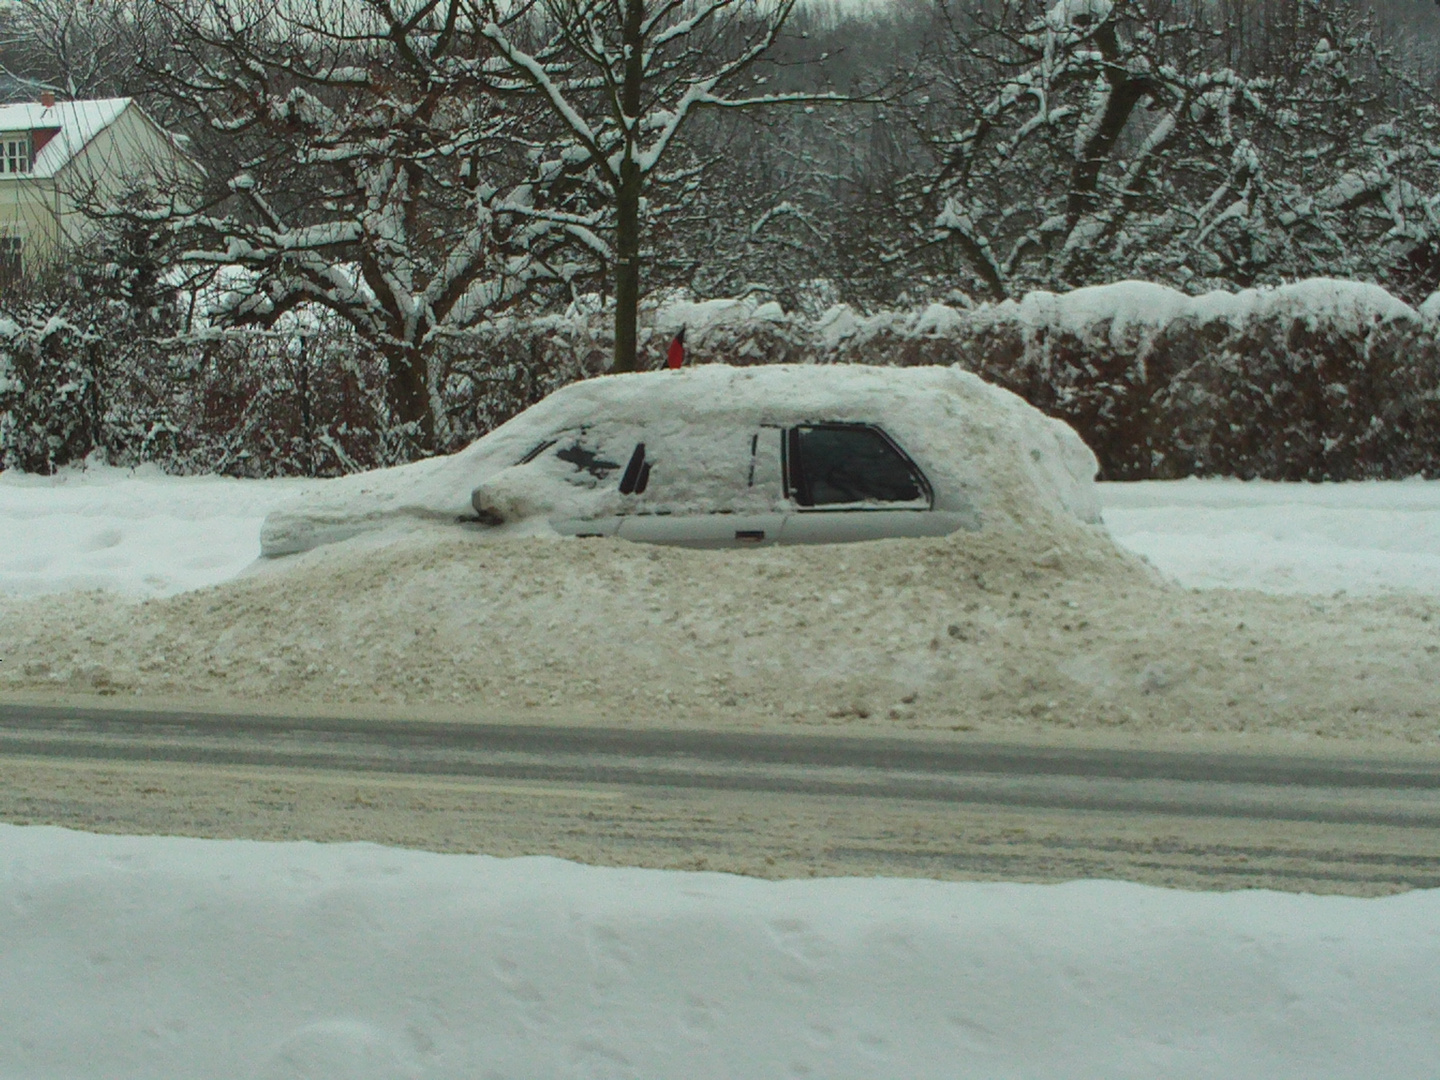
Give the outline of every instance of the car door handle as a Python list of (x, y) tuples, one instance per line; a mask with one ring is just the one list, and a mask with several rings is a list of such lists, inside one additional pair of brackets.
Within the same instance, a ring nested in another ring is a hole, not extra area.
[(743, 542), (760, 542), (764, 540), (766, 535), (764, 530), (737, 530), (735, 533), (735, 540)]

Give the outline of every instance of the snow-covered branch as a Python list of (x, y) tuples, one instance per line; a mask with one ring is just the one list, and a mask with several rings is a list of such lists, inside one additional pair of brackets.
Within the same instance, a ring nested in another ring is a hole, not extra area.
[[(887, 250), (932, 266), (948, 248), (975, 287), (990, 296), (1142, 276), (1194, 288), (1283, 280), (1315, 273), (1347, 273), (1385, 280), (1440, 251), (1436, 207), (1420, 193), (1440, 188), (1440, 157), (1428, 151), (1440, 122), (1432, 102), (1390, 73), (1365, 16), (1340, 0), (1312, 0), (1295, 13), (1285, 62), (1238, 65), (1228, 24), (1200, 5), (1178, 11), (1168, 0), (1036, 0), (945, 22), (929, 64), (927, 89), (946, 92), (909, 105), (907, 114), (934, 158), (911, 176)], [(1401, 92), (1410, 96), (1404, 109), (1392, 103)]]

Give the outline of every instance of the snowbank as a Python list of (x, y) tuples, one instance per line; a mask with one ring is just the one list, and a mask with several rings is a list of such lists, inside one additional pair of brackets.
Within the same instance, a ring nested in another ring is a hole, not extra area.
[(507, 509), (506, 519), (533, 518), (542, 529), (547, 519), (596, 517), (621, 512), (618, 474), (605, 486), (562, 462), (563, 476), (524, 461), (530, 451), (563, 433), (600, 428), (629, 432), (626, 451), (640, 440), (700, 450), (664, 459), (659, 466), (693, 478), (685, 493), (695, 507), (721, 507), (745, 481), (743, 467), (725, 476), (701, 458), (719, 436), (747, 449), (759, 424), (784, 425), (819, 420), (879, 423), (902, 444), (931, 479), (939, 495), (964, 496), (987, 525), (1018, 524), (1065, 514), (1094, 522), (1100, 516), (1093, 488), (1096, 461), (1072, 430), (970, 373), (950, 368), (890, 369), (856, 366), (774, 366), (742, 368), (708, 365), (689, 369), (596, 378), (566, 386), (456, 455), (342, 478), (268, 516), (261, 535), (265, 555), (293, 554), (372, 531), (418, 521), (445, 522), (472, 515), (471, 492), (483, 483)]
[(0, 593), (23, 596), (103, 587), (126, 595), (164, 596), (232, 579), (260, 555), (259, 530), (265, 516), (275, 507), (318, 485), (304, 480), (245, 481), (219, 477), (171, 478), (152, 465), (133, 470), (92, 465), (62, 470), (53, 476), (32, 476), (12, 470), (0, 472)]
[(970, 729), (1005, 738), (1075, 729), (1161, 734), (1212, 732), (1434, 742), (1440, 735), (1440, 598), (1317, 599), (1181, 591), (1093, 527), (1058, 519), (1020, 529), (993, 528), (943, 539), (705, 552), (601, 540), (526, 539), (491, 543), (454, 526), (422, 527), (386, 546), (351, 542), (268, 563), (264, 571), (210, 589), (137, 604), (94, 593), (12, 602), (0, 609), (0, 690), (44, 695), (78, 693), (235, 702), (264, 710), (379, 708), (415, 715), (446, 709), (477, 719), (703, 727), (815, 725), (896, 731)]
[[(420, 523), (392, 546), (356, 540), (260, 565), (260, 571), (227, 581), (257, 550), (258, 514), (295, 490), (293, 484), (100, 474), (0, 479), (0, 591), (40, 596), (0, 600), (0, 692), (244, 703), (243, 708), (341, 710), (375, 707), (413, 716), (450, 710), (474, 718), (619, 724), (784, 725), (988, 731), (1000, 738), (1075, 729), (1146, 732), (1239, 732), (1436, 742), (1440, 694), (1440, 483), (1289, 485), (1213, 481), (1100, 486), (1115, 537), (1188, 585), (1247, 586), (1309, 595), (1268, 597), (1237, 591), (1186, 592), (1073, 517), (934, 540), (734, 552), (692, 552), (613, 542), (531, 538), (492, 543), (475, 527)], [(159, 598), (139, 604), (122, 596), (64, 591), (81, 582)], [(213, 587), (170, 595), (183, 583)]]
[(1122, 546), (1140, 553), (1164, 573), (1189, 587), (1254, 589), (1274, 593), (1383, 595), (1401, 593), (1440, 595), (1440, 483), (1422, 480), (1336, 484), (1293, 484), (1194, 479), (1183, 481), (1101, 485), (1106, 525)]
[(997, 1077), (1353, 1077), (1430, 1078), (1440, 1009), (1440, 892), (1418, 892), (1378, 900), (1252, 892), (1184, 893), (1105, 881), (1050, 886), (849, 879), (771, 882), (713, 874), (589, 868), (554, 860), (445, 856), (374, 847), (101, 836), (0, 824), (0, 1075), (36, 1077), (340, 1078), (445, 1077)]

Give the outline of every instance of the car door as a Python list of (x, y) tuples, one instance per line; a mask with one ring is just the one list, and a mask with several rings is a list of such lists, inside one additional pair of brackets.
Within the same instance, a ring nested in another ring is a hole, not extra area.
[(886, 538), (945, 535), (962, 526), (962, 515), (934, 512), (932, 488), (919, 468), (883, 430), (871, 424), (838, 422), (800, 425), (785, 430), (782, 446), (784, 482), (791, 509), (781, 530), (782, 543), (838, 543)]
[(623, 455), (642, 435), (638, 425), (599, 423), (562, 431), (538, 444), (514, 465), (477, 488), (471, 499), (479, 512), (486, 503), (499, 506), (502, 520), (519, 520), (531, 515), (532, 507), (546, 514), (550, 525), (563, 536), (613, 536), (618, 530), (625, 501), (619, 494), (626, 464)]
[[(777, 541), (785, 517), (781, 465), (781, 429), (773, 427), (711, 430), (683, 429), (653, 433), (633, 450), (619, 489), (627, 497), (617, 532), (622, 539), (700, 548), (757, 546)], [(632, 479), (631, 491), (626, 492), (626, 478)]]

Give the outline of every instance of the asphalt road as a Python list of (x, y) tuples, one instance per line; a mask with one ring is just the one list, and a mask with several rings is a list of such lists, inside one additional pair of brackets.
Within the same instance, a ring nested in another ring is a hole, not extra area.
[(865, 873), (1044, 880), (1101, 875), (1205, 887), (1248, 885), (1365, 893), (1440, 886), (1440, 759), (1334, 758), (1050, 747), (779, 734), (283, 718), (0, 705), (0, 819), (124, 831), (319, 839), (368, 839), (445, 850), (556, 854), (596, 862), (705, 867), (776, 876)]

